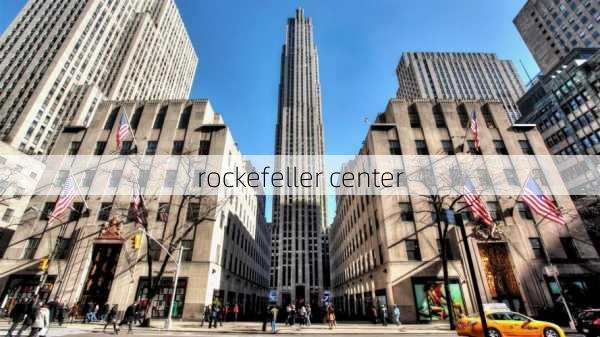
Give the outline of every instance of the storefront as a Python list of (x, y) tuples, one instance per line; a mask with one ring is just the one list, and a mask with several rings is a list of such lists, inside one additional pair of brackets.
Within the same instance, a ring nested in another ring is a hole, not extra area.
[[(2, 294), (0, 305), (4, 314), (8, 314), (12, 308), (20, 299), (27, 298), (33, 298), (36, 288), (39, 284), (41, 275), (10, 275)], [(49, 275), (46, 280), (45, 284), (40, 289), (38, 293), (40, 299), (44, 301), (48, 300), (52, 291), (56, 277), (53, 275)]]
[[(448, 303), (443, 280), (435, 278), (413, 278), (412, 281), (415, 300), (415, 304), (417, 312), (417, 320), (422, 322), (448, 320), (449, 314)], [(456, 318), (466, 313), (464, 298), (462, 292), (459, 282), (455, 279), (451, 279), (449, 285), (450, 297), (452, 301), (453, 311)]]
[[(161, 278), (157, 293), (152, 302), (152, 318), (166, 318), (168, 314), (168, 310), (170, 306), (172, 293), (173, 293), (173, 278)], [(179, 278), (178, 281), (172, 315), (173, 318), (181, 318), (183, 312), (187, 286), (187, 278)], [(148, 304), (148, 277), (144, 277), (139, 280), (136, 296), (136, 300), (140, 302), (143, 306)]]

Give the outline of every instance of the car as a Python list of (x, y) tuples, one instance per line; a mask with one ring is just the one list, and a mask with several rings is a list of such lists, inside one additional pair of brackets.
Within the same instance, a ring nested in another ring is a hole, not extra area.
[(600, 336), (600, 309), (589, 309), (581, 311), (577, 317), (577, 322), (576, 326), (578, 332), (585, 334), (586, 337), (596, 337)]
[[(489, 337), (565, 337), (565, 333), (558, 325), (548, 322), (535, 320), (519, 313), (507, 310), (501, 311), (486, 312), (486, 319), (489, 333)], [(483, 337), (482, 327), (479, 315), (474, 316), (467, 316), (459, 319), (457, 323), (457, 332), (459, 336)]]

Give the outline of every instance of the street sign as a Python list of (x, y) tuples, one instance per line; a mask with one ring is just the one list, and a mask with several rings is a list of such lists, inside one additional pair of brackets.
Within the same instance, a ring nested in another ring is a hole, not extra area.
[(277, 302), (277, 291), (275, 290), (270, 290), (268, 295), (269, 301), (270, 302), (274, 303)]

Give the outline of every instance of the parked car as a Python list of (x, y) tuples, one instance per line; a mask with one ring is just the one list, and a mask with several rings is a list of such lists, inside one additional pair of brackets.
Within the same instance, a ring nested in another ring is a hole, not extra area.
[(576, 327), (578, 332), (585, 334), (586, 337), (600, 337), (600, 309), (587, 309), (579, 313), (577, 317)]

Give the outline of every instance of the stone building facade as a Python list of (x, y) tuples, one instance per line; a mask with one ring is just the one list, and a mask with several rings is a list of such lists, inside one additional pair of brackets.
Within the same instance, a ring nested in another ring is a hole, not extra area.
[[(87, 125), (91, 121), (93, 112), (101, 100), (148, 99), (181, 99), (189, 96), (197, 62), (197, 57), (176, 6), (174, 0), (78, 1), (63, 0), (50, 1), (29, 0), (0, 38), (0, 79), (3, 89), (0, 95), (0, 138), (12, 146), (26, 153), (47, 153), (65, 124)], [(75, 111), (85, 111), (79, 120), (74, 120)]]
[(516, 16), (513, 21), (522, 38), (532, 54), (536, 62), (544, 74), (549, 74), (551, 69), (556, 65), (575, 48), (596, 48), (600, 46), (600, 8), (597, 2), (593, 1), (547, 0), (528, 0)]
[[(154, 276), (167, 255), (142, 235), (142, 247), (138, 252), (130, 246), (130, 238), (137, 228), (131, 215), (132, 192), (120, 193), (125, 188), (131, 191), (131, 186), (125, 183), (127, 176), (121, 172), (113, 180), (115, 170), (111, 171), (109, 182), (97, 171), (93, 176), (85, 172), (73, 172), (90, 209), (83, 213), (82, 198), (77, 197), (70, 212), (64, 216), (60, 225), (49, 225), (44, 211), (53, 209), (56, 196), (34, 196), (0, 263), (0, 285), (3, 303), (13, 303), (16, 298), (30, 295), (40, 279), (39, 260), (56, 248), (55, 259), (51, 260), (47, 281), (40, 291), (42, 298), (55, 299), (69, 305), (88, 302), (116, 304), (122, 309), (137, 300), (145, 301), (148, 282), (148, 256), (152, 260)], [(241, 189), (231, 196), (221, 193), (210, 195), (190, 195), (157, 193), (175, 185), (169, 185), (169, 171), (142, 169), (138, 175), (150, 234), (168, 246), (173, 234), (183, 238), (180, 244), (184, 247), (174, 317), (201, 318), (204, 306), (217, 301), (222, 304), (239, 304), (241, 316), (253, 317), (265, 305), (269, 282), (271, 233), (264, 216), (265, 202), (263, 192), (250, 187)], [(248, 170), (248, 163), (244, 161), (228, 128), (219, 114), (215, 113), (207, 100), (105, 101), (99, 105), (89, 127), (69, 126), (61, 133), (53, 150), (52, 155), (76, 155), (79, 161), (118, 154), (137, 153), (153, 158), (169, 155), (175, 158), (185, 158), (177, 155), (210, 155), (220, 165)], [(166, 317), (176, 266), (169, 261), (153, 305), (152, 316)], [(123, 143), (123, 150), (117, 149), (115, 135), (119, 127), (119, 118), (122, 113), (127, 114), (135, 134), (135, 143), (130, 139)], [(112, 219), (123, 223), (117, 236), (107, 225)], [(90, 193), (90, 189), (104, 191), (101, 195)], [(177, 184), (182, 179), (176, 170)], [(152, 185), (162, 189), (150, 189)]]
[[(334, 303), (341, 315), (354, 319), (368, 318), (371, 305), (400, 306), (402, 322), (426, 322), (447, 319), (448, 309), (443, 307), (440, 298), (446, 294), (442, 284), (441, 243), (431, 197), (417, 195), (337, 195), (336, 218), (330, 229), (330, 252)], [(478, 282), (484, 302), (505, 302), (514, 310), (535, 316), (542, 313), (543, 308), (558, 304), (558, 295), (551, 279), (544, 274), (545, 261), (542, 255), (541, 244), (547, 249), (554, 264), (558, 266), (562, 286), (566, 289), (585, 289), (581, 299), (598, 302), (598, 277), (592, 272), (600, 266), (598, 257), (569, 196), (555, 196), (558, 205), (572, 216), (566, 226), (561, 226), (532, 214), (526, 205), (514, 196), (485, 196), (487, 208), (502, 234), (494, 239), (479, 235), (462, 198), (453, 205), (467, 224), (468, 239), (478, 274)], [(510, 154), (515, 155), (548, 153), (540, 133), (533, 126), (511, 125), (501, 103), (494, 101), (409, 100), (392, 99), (370, 128), (358, 155), (452, 155), (461, 154), (471, 111), (478, 115), (482, 155)], [(449, 226), (446, 254), (449, 261), (450, 290), (456, 314), (474, 312), (475, 305), (472, 284), (466, 264), (461, 235), (455, 227)], [(508, 165), (504, 173), (518, 184), (526, 179)], [(538, 236), (534, 226), (538, 221), (542, 238)]]

